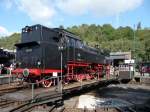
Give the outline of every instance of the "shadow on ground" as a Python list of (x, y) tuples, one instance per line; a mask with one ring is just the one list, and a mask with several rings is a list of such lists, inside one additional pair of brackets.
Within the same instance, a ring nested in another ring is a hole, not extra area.
[(97, 90), (95, 92), (96, 97), (103, 98), (115, 98), (123, 100), (128, 102), (134, 105), (135, 110), (138, 112), (150, 112), (150, 86), (147, 86), (141, 85), (142, 86), (134, 85), (126, 84), (128, 85), (122, 84), (118, 85), (110, 85), (107, 87), (100, 88)]

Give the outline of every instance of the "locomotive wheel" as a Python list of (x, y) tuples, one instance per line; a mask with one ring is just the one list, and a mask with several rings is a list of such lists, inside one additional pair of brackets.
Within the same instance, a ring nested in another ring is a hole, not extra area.
[(48, 88), (49, 86), (50, 88), (52, 84), (52, 80), (44, 80), (42, 83), (43, 87)]

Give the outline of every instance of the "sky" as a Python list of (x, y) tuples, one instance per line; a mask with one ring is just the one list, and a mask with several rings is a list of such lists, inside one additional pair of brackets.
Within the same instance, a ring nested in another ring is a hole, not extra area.
[(58, 27), (62, 24), (66, 29), (66, 27), (70, 27), (74, 25), (89, 24), (98, 24), (96, 25), (110, 24), (114, 27), (116, 28), (120, 26), (129, 26), (133, 27), (133, 26), (138, 24), (138, 22), (141, 22), (142, 28), (149, 27), (150, 27), (150, 0), (0, 0), (0, 36), (3, 36), (10, 35), (15, 32), (21, 32), (21, 30), (24, 26), (37, 24), (41, 24), (50, 27)]

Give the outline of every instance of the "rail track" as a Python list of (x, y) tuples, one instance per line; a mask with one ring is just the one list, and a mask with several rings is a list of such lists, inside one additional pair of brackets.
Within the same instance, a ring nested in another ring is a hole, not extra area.
[[(35, 112), (36, 107), (41, 106), (48, 105), (48, 107), (47, 111), (44, 112), (56, 112), (54, 111), (61, 112), (100, 112), (98, 111), (105, 112), (137, 112), (135, 107), (134, 105), (136, 104), (132, 104), (132, 106), (120, 107), (115, 107), (111, 109), (106, 107), (105, 109), (96, 109), (92, 111), (87, 109), (68, 108), (64, 108), (58, 109), (58, 107), (62, 102), (62, 94), (60, 93), (56, 93), (54, 92), (50, 94), (49, 90), (47, 93), (43, 94), (36, 95), (34, 98), (34, 100), (29, 100), (25, 102), (21, 102), (13, 101), (9, 100), (9, 101), (1, 99), (0, 100), (0, 112), (4, 112), (2, 111), (1, 110), (1, 109), (9, 107), (13, 105), (15, 106), (8, 111), (9, 112)], [(0, 91), (1, 91), (5, 90), (3, 91), (7, 92), (7, 89), (5, 88), (6, 89), (1, 89)], [(23, 87), (18, 87), (18, 89), (20, 89)], [(12, 88), (13, 91), (13, 89), (16, 90), (16, 88)], [(69, 87), (68, 87), (69, 89), (71, 88)], [(9, 91), (8, 92), (12, 91), (11, 90)], [(51, 102), (50, 104), (48, 103)], [(67, 88), (66, 90), (68, 90)], [(41, 92), (41, 89), (40, 90)]]
[[(25, 99), (27, 101), (21, 101), (23, 102), (10, 100), (9, 101), (3, 100), (1, 104), (0, 105), (0, 111), (3, 112), (2, 109), (5, 108), (10, 107), (11, 105), (12, 109), (11, 107), (8, 112), (32, 112), (33, 109), (34, 111), (34, 108), (40, 105), (50, 104), (48, 103), (51, 102), (50, 107), (54, 107), (53, 108), (49, 108), (49, 112), (52, 112), (57, 108), (55, 107), (62, 104), (62, 94), (58, 92), (57, 91), (53, 92), (48, 91), (47, 93), (42, 93), (42, 90), (44, 89), (37, 89), (37, 93), (41, 93), (40, 94), (36, 94), (34, 97), (34, 99), (27, 100)], [(88, 83), (88, 82), (84, 82), (82, 86), (82, 87), (81, 87), (81, 83), (78, 84), (78, 83), (73, 84), (69, 86), (66, 86), (64, 90), (68, 92), (66, 94), (64, 91), (65, 95), (70, 93), (71, 95), (72, 93), (71, 91), (77, 90), (81, 90), (81, 88), (83, 89), (83, 88), (86, 89), (91, 86)], [(13, 94), (19, 93), (13, 91), (17, 91), (25, 87), (23, 86), (11, 86), (13, 87), (1, 88), (1, 90), (0, 90), (2, 94), (8, 93), (10, 92), (14, 92)], [(31, 89), (27, 89), (22, 92), (24, 93), (29, 93), (29, 91), (31, 96)], [(92, 83), (95, 86), (98, 84), (94, 81), (89, 82)], [(60, 110), (60, 111), (64, 112), (68, 110), (67, 108), (65, 109)], [(86, 86), (87, 84), (87, 88)]]
[(1, 99), (0, 102), (0, 112), (8, 112), (12, 109), (18, 107), (20, 104), (20, 106), (24, 104), (25, 102), (14, 101), (12, 100)]
[(61, 103), (62, 103), (62, 94), (60, 93), (56, 93), (58, 94), (53, 94), (49, 95), (51, 94), (46, 94), (42, 96), (38, 97), (33, 100), (28, 101), (28, 102), (18, 106), (9, 111), (10, 112), (24, 112), (32, 110), (35, 106), (46, 104), (50, 102), (51, 102), (51, 105), (57, 105)]
[[(29, 112), (33, 110), (34, 108), (35, 107), (39, 105), (49, 104), (47, 103), (51, 102), (51, 105), (55, 105), (57, 106), (62, 104), (62, 94), (57, 92), (56, 94), (56, 92), (52, 92), (48, 91), (47, 93), (42, 93), (42, 94), (35, 95), (33, 100), (31, 99), (27, 101), (23, 102), (20, 102), (11, 100), (7, 101), (8, 100), (2, 100), (0, 106), (0, 111), (3, 112), (2, 109), (5, 108), (10, 107), (10, 104), (12, 107), (12, 104), (16, 104), (17, 105), (13, 105), (13, 107), (8, 111), (11, 112)], [(6, 87), (6, 88), (4, 87), (0, 89), (1, 95), (5, 94), (6, 93), (13, 92), (15, 93), (12, 94), (15, 94), (19, 92), (14, 92), (15, 91), (17, 91), (25, 87), (23, 86), (14, 86), (12, 87)], [(27, 88), (25, 91), (24, 89), (24, 93), (28, 93), (30, 91), (31, 93), (31, 89), (28, 90)], [(72, 88), (73, 87), (74, 89), (74, 85), (78, 87), (79, 86), (81, 85), (79, 84), (74, 84), (70, 87)], [(54, 109), (49, 109), (49, 111), (54, 111)], [(70, 89), (71, 88), (67, 86), (66, 89), (67, 87), (67, 92), (69, 88)], [(37, 89), (38, 91), (39, 94), (39, 89)], [(41, 89), (40, 92), (41, 93)]]
[(115, 109), (119, 111), (117, 112), (136, 112), (136, 110), (131, 107), (118, 107)]
[[(0, 102), (0, 112), (32, 112), (36, 106), (47, 104), (50, 102), (51, 102), (49, 109), (49, 112), (53, 111), (56, 107), (56, 106), (61, 104), (62, 103), (62, 99), (61, 94), (54, 94), (50, 95), (46, 95), (41, 97), (38, 97), (33, 100), (22, 102), (7, 100), (1, 99)], [(10, 107), (12, 108), (9, 108)], [(8, 108), (10, 109), (7, 109)]]
[(11, 85), (5, 84), (7, 85), (0, 86), (0, 96), (4, 95), (4, 94), (13, 92), (26, 88), (24, 85)]
[(10, 105), (15, 103), (15, 101), (2, 100), (0, 100), (0, 108), (5, 108), (9, 106), (10, 106)]
[(107, 108), (103, 108), (91, 109), (91, 110), (84, 108), (86, 109), (81, 109), (77, 108), (79, 109), (75, 108), (63, 108), (59, 110), (56, 111), (59, 112), (117, 112), (119, 111), (114, 108), (106, 109)]

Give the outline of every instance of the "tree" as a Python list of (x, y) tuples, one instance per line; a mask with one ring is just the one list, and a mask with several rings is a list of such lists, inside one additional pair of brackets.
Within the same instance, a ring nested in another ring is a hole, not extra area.
[(0, 47), (2, 47), (8, 49), (15, 49), (14, 43), (15, 44), (20, 42), (20, 37), (22, 36), (18, 33), (15, 33), (10, 36), (1, 38), (0, 39)]
[(113, 40), (115, 38), (111, 35), (114, 33), (115, 29), (109, 24), (104, 24), (102, 27), (102, 32), (104, 36), (107, 40)]
[(145, 61), (149, 61), (150, 59), (150, 39), (147, 39), (145, 42)]

